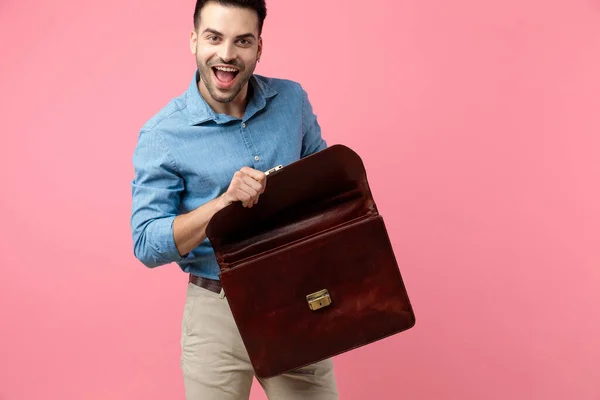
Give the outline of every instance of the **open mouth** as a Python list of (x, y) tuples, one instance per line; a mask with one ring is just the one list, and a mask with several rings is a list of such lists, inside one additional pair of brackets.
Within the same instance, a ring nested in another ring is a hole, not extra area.
[(217, 80), (221, 83), (226, 85), (232, 83), (235, 78), (239, 72), (238, 68), (230, 67), (226, 67), (218, 66), (216, 67), (212, 67), (213, 72)]

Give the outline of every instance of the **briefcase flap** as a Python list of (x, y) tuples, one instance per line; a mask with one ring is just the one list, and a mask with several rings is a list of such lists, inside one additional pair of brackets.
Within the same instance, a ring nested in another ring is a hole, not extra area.
[(354, 151), (344, 145), (334, 145), (321, 151), (299, 160), (268, 176), (266, 190), (260, 197), (258, 203), (251, 208), (244, 208), (240, 202), (236, 202), (216, 213), (208, 224), (206, 232), (215, 252), (221, 270), (227, 269), (233, 263), (320, 232), (348, 221), (371, 214), (378, 214), (371, 194), (362, 160)]

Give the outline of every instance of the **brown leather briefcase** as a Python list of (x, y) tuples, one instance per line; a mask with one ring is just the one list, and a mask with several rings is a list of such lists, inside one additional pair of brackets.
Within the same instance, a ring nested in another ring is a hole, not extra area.
[(265, 191), (254, 208), (245, 208), (239, 203), (234, 203), (214, 215), (207, 228), (207, 235), (214, 248), (221, 271), (219, 276), (236, 323), (257, 376), (267, 378), (331, 357), (409, 329), (415, 325), (415, 317), (382, 218), (378, 212), (370, 190), (362, 160), (353, 150), (341, 145), (335, 145), (270, 173)]

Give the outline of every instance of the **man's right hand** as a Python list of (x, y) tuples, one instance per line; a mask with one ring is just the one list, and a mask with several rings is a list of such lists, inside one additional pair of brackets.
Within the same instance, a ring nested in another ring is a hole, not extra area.
[(241, 201), (243, 206), (250, 208), (257, 203), (261, 194), (265, 192), (267, 177), (264, 172), (247, 167), (244, 167), (235, 173), (231, 182), (227, 190), (220, 198), (223, 206), (227, 206), (236, 201)]
[(244, 167), (240, 171), (236, 172), (226, 192), (219, 197), (212, 200), (185, 214), (178, 215), (173, 222), (173, 233), (176, 246), (180, 255), (183, 256), (187, 254), (198, 246), (206, 239), (206, 228), (210, 220), (216, 212), (236, 201), (241, 201), (244, 207), (251, 207), (257, 203), (260, 195), (265, 191), (267, 177), (265, 173), (248, 167)]

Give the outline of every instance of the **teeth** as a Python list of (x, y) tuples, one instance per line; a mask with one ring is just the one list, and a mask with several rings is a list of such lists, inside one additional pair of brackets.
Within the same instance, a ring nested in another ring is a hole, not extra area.
[(237, 69), (224, 67), (215, 67), (216, 69), (227, 72), (237, 72)]

